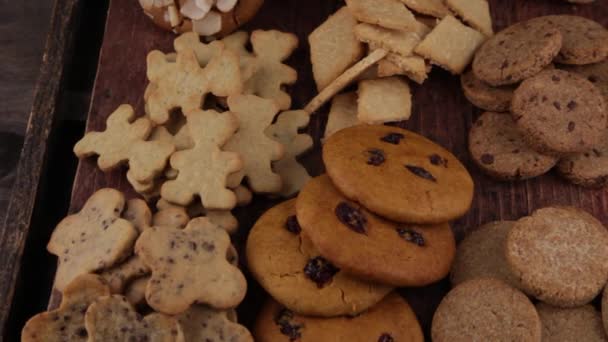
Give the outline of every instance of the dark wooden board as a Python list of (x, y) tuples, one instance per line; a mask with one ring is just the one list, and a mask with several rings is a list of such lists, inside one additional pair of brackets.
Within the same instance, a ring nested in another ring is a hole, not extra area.
[[(423, 86), (413, 86), (414, 106), (412, 118), (405, 127), (425, 135), (451, 150), (466, 164), (475, 179), (476, 193), (471, 212), (452, 224), (459, 239), (468, 230), (488, 221), (503, 219), (516, 219), (538, 208), (550, 205), (573, 205), (586, 209), (608, 224), (608, 203), (607, 192), (603, 190), (587, 190), (566, 183), (552, 173), (532, 180), (519, 182), (497, 182), (481, 174), (471, 161), (466, 148), (466, 137), (472, 121), (480, 112), (467, 102), (460, 89), (459, 79), (435, 67), (432, 76)], [(154, 48), (167, 52), (171, 50), (174, 36), (155, 27), (141, 11), (136, 1), (112, 0), (110, 8), (86, 130), (104, 130), (106, 117), (120, 104), (128, 103), (136, 107), (139, 114), (143, 113), (143, 93), (146, 83), (146, 54)], [(302, 108), (316, 93), (311, 71), (307, 35), (339, 7), (343, 5), (342, 1), (320, 0), (268, 0), (257, 17), (246, 29), (276, 29), (296, 33), (300, 39), (299, 48), (287, 62), (298, 70), (299, 82), (291, 88), (294, 108)], [(608, 6), (605, 0), (599, 0), (590, 5), (576, 6), (556, 0), (491, 0), (495, 29), (500, 29), (518, 21), (542, 15), (569, 13), (595, 19), (604, 25), (608, 25)], [(80, 161), (72, 194), (71, 211), (76, 212), (94, 191), (103, 187), (113, 187), (123, 190), (130, 196), (134, 196), (124, 176), (124, 169), (104, 174), (97, 169), (94, 158)], [(443, 282), (430, 287), (421, 289), (407, 289), (403, 291), (413, 304), (424, 326), (428, 329), (432, 313), (442, 295), (450, 287)], [(303, 159), (305, 164), (315, 176), (323, 171), (319, 155), (319, 138), (325, 126), (327, 107), (313, 117), (309, 131), (315, 139), (315, 149)], [(237, 210), (237, 215), (241, 221), (241, 233), (236, 237), (237, 243), (242, 243), (248, 230), (260, 213), (275, 202), (256, 197), (253, 207)], [(260, 291), (254, 285), (245, 305), (253, 308), (261, 299)], [(251, 315), (248, 309), (244, 318), (246, 323), (251, 323)]]

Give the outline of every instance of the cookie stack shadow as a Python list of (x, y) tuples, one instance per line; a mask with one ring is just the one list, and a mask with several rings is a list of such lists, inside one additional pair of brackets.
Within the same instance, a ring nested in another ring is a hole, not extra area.
[(464, 166), (448, 151), (420, 135), (395, 127), (376, 125), (358, 125), (336, 132), (323, 145), (323, 158), (327, 173), (309, 181), (296, 198), (282, 203), (265, 212), (251, 230), (246, 247), (247, 264), (254, 277), (271, 297), (260, 311), (253, 332), (256, 341), (283, 341), (287, 339), (303, 341), (326, 341), (337, 335), (346, 341), (424, 341), (423, 332), (414, 313), (406, 301), (394, 289), (401, 287), (422, 287), (439, 281), (449, 274), (456, 248), (454, 236), (448, 222), (462, 216), (469, 208), (473, 194), (473, 181)]
[(602, 187), (608, 185), (608, 111), (608, 31), (600, 24), (582, 17), (563, 15), (553, 15), (536, 18), (515, 24), (499, 32), (491, 38), (477, 51), (471, 69), (461, 77), (461, 83), (465, 96), (476, 106), (486, 111), (473, 124), (469, 134), (469, 149), (473, 160), (485, 173), (500, 180), (521, 180), (540, 176), (555, 167), (560, 175), (575, 184), (591, 187)]

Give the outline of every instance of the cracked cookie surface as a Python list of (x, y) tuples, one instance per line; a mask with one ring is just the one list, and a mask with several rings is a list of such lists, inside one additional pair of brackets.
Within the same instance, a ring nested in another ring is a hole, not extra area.
[(295, 200), (289, 200), (270, 209), (257, 221), (250, 233), (246, 247), (249, 269), (256, 279), (274, 298), (293, 311), (306, 315), (330, 317), (340, 315), (355, 315), (374, 305), (393, 289), (389, 287), (357, 279), (328, 264), (320, 255), (308, 237), (304, 235), (296, 219)]

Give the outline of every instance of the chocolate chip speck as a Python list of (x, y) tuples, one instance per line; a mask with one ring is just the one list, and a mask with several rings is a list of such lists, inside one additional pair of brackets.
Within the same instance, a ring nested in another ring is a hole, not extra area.
[(593, 83), (594, 83), (598, 82), (598, 78), (596, 76), (592, 75), (588, 77), (588, 80)]
[(385, 160), (385, 155), (383, 151), (379, 149), (370, 149), (366, 151), (368, 158), (367, 164), (369, 165), (378, 166), (384, 163), (386, 159)]
[(553, 102), (554, 107), (559, 110), (561, 110), (561, 104), (559, 102), (555, 101), (556, 102)]
[(572, 132), (575, 129), (576, 125), (574, 122), (570, 121), (568, 125), (568, 132)]
[(552, 75), (552, 79), (554, 82), (558, 82), (562, 79), (558, 76), (554, 75), (553, 77)]
[(400, 227), (396, 229), (396, 230), (399, 236), (406, 241), (413, 243), (419, 246), (425, 246), (425, 240), (422, 234), (414, 230), (409, 228)]
[(301, 331), (302, 325), (293, 322), (294, 316), (293, 312), (287, 309), (283, 309), (276, 315), (274, 320), (275, 324), (279, 326), (281, 334), (287, 336), (291, 342), (298, 340), (301, 336)]
[(489, 154), (485, 153), (487, 154), (482, 154), (481, 158), (481, 162), (484, 164), (489, 165), (494, 163), (494, 156), (491, 154)]
[(85, 328), (83, 326), (76, 331), (76, 335), (81, 338), (84, 338), (88, 336), (88, 334)]
[(301, 228), (298, 221), (297, 222), (297, 217), (294, 215), (290, 216), (289, 216), (286, 222), (285, 227), (286, 230), (294, 234), (298, 234), (301, 232)]
[(396, 145), (398, 145), (403, 138), (404, 140), (405, 136), (403, 134), (399, 133), (390, 133), (380, 139), (381, 141)]
[(577, 106), (578, 105), (575, 101), (571, 101), (567, 104), (567, 108), (570, 110), (574, 110)]
[(342, 202), (337, 205), (335, 209), (335, 213), (340, 222), (341, 222), (352, 230), (358, 233), (362, 234), (366, 234), (366, 228), (367, 220), (363, 213), (362, 213), (360, 209), (356, 208), (346, 202)]
[(430, 159), (431, 164), (438, 166), (442, 165), (443, 166), (447, 168), (448, 161), (444, 158), (437, 154), (432, 154), (434, 155), (429, 156), (429, 161)]
[(389, 334), (388, 333), (384, 333), (379, 337), (378, 342), (394, 342), (394, 338)]
[(419, 177), (425, 179), (435, 182), (436, 182), (436, 178), (427, 170), (421, 167), (412, 165), (405, 165), (405, 166), (410, 172)]
[(304, 268), (304, 273), (308, 278), (316, 283), (318, 288), (322, 288), (333, 279), (334, 275), (340, 270), (324, 258), (320, 256), (314, 258), (309, 260), (309, 261)]

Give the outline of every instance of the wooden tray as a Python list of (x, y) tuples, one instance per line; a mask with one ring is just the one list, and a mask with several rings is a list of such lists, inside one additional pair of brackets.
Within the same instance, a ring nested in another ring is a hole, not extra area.
[[(532, 180), (519, 182), (496, 182), (480, 173), (471, 161), (466, 148), (466, 137), (472, 122), (480, 112), (465, 99), (460, 88), (459, 79), (435, 67), (429, 79), (421, 86), (413, 85), (414, 104), (412, 117), (405, 127), (429, 137), (450, 150), (465, 163), (475, 179), (476, 192), (472, 208), (468, 214), (452, 224), (459, 240), (467, 230), (489, 221), (504, 219), (516, 219), (538, 208), (550, 205), (574, 205), (588, 210), (605, 223), (608, 223), (608, 193), (603, 190), (588, 190), (568, 184), (552, 173)], [(157, 28), (142, 13), (136, 0), (111, 0), (86, 130), (104, 130), (106, 117), (119, 105), (125, 103), (133, 105), (139, 113), (143, 113), (143, 93), (146, 83), (146, 54), (155, 48), (167, 52), (172, 50), (173, 35)], [(275, 29), (296, 33), (300, 40), (299, 47), (287, 62), (298, 70), (299, 81), (289, 89), (293, 99), (293, 108), (302, 108), (316, 93), (311, 70), (307, 37), (310, 32), (345, 3), (338, 0), (267, 0), (255, 20), (244, 28), (249, 31), (255, 29)], [(518, 21), (547, 14), (573, 14), (591, 18), (608, 27), (608, 5), (605, 0), (598, 0), (592, 5), (576, 6), (557, 0), (491, 0), (495, 31)], [(105, 174), (96, 168), (95, 159), (87, 159), (79, 163), (74, 183), (70, 207), (70, 213), (79, 210), (90, 195), (101, 187), (114, 187), (126, 192), (130, 196), (135, 196), (124, 176), (124, 169)], [(449, 289), (449, 284), (445, 281), (429, 287), (420, 289), (403, 289), (403, 293), (412, 304), (427, 333), (432, 315), (443, 294)], [(322, 173), (319, 139), (323, 132), (327, 116), (326, 107), (313, 116), (308, 130), (315, 140), (315, 149), (301, 159), (313, 176)], [(252, 206), (235, 210), (242, 228), (235, 238), (236, 245), (241, 248), (249, 229), (262, 212), (277, 202), (256, 196)], [(249, 326), (265, 294), (253, 284), (241, 309), (241, 320)], [(4, 277), (0, 272), (0, 304), (11, 303), (12, 293), (3, 298), (4, 289), (13, 287), (16, 276)], [(24, 213), (23, 225), (12, 229), (25, 232), (8, 238), (23, 244), (29, 227), (30, 211)], [(23, 183), (23, 179), (30, 178), (27, 172), (33, 167), (24, 163), (20, 183), (35, 185), (36, 179)], [(37, 153), (26, 139), (26, 153)], [(0, 235), (0, 247), (8, 244), (6, 235)], [(24, 201), (31, 208), (35, 194), (29, 193), (30, 202)], [(6, 272), (15, 273), (19, 266), (14, 266)], [(34, 117), (40, 116), (41, 112), (33, 112)], [(72, 6), (76, 1), (64, 1)], [(46, 144), (43, 136), (40, 143)]]

